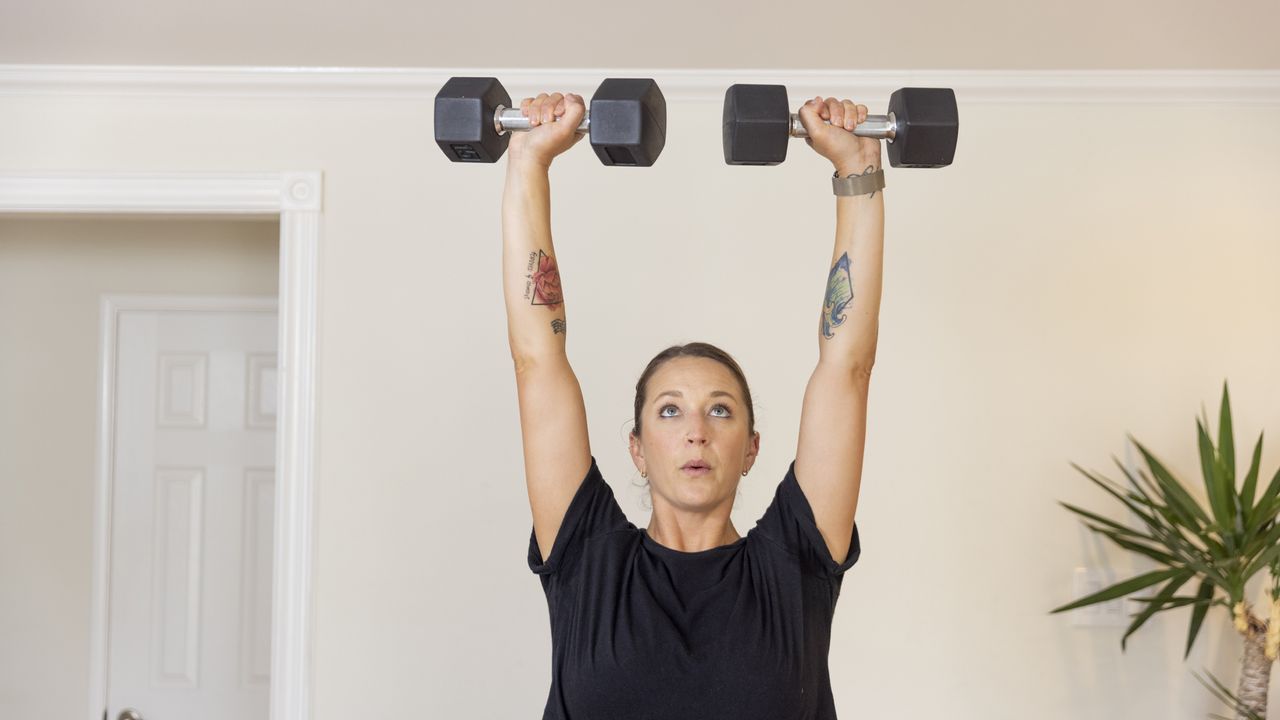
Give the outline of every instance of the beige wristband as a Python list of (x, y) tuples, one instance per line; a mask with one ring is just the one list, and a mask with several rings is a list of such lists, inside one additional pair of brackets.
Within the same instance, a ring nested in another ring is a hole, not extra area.
[(872, 193), (885, 187), (883, 168), (875, 172), (863, 175), (852, 174), (845, 178), (838, 178), (838, 171), (833, 174), (832, 182), (834, 194), (838, 196), (852, 196)]

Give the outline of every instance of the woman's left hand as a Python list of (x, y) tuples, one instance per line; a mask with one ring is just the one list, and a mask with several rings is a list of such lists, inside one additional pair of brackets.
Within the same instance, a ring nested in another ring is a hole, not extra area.
[[(825, 98), (815, 97), (800, 108), (799, 116), (808, 136), (806, 143), (821, 155), (831, 161), (842, 178), (850, 174), (861, 174), (869, 164), (877, 169), (881, 167), (881, 139), (855, 136), (851, 131), (867, 119), (868, 110), (865, 105), (855, 104), (846, 98), (842, 101), (832, 97)], [(823, 121), (831, 121), (829, 126)]]

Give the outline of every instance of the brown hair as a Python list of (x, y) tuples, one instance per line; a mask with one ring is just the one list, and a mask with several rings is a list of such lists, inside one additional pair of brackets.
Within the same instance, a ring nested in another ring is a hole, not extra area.
[(742, 389), (747, 410), (748, 426), (748, 435), (754, 434), (754, 409), (752, 399), (745, 376), (739, 365), (728, 353), (713, 345), (701, 342), (693, 342), (688, 344), (671, 346), (660, 352), (650, 361), (637, 382), (634, 406), (634, 433), (638, 439), (641, 434), (641, 411), (646, 399), (646, 387), (649, 380), (659, 367), (676, 357), (703, 357), (719, 362), (731, 371), (738, 381)]

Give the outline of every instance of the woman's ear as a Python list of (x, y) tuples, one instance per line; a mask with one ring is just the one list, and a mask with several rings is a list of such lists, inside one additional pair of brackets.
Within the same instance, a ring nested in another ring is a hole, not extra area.
[(744, 464), (748, 470), (752, 466), (759, 453), (760, 442), (761, 436), (759, 431), (756, 431), (750, 440)]

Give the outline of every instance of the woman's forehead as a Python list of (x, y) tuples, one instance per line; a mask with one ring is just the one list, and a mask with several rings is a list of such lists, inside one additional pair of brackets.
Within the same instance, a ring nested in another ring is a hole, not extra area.
[(713, 360), (708, 357), (702, 357), (685, 355), (680, 357), (675, 357), (658, 366), (654, 373), (655, 377), (659, 375), (695, 375), (708, 373), (732, 377), (730, 370), (717, 360)]
[(718, 363), (711, 361), (698, 365), (686, 365), (681, 368), (675, 368), (670, 372), (662, 372), (667, 369), (666, 365), (651, 378), (649, 387), (655, 400), (660, 397), (671, 395), (678, 397), (699, 396), (704, 395), (713, 397), (724, 396), (737, 400), (738, 383), (732, 373)]

